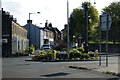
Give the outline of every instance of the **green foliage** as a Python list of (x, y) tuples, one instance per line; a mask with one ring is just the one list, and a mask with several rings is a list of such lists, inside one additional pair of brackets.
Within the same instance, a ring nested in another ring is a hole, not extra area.
[(53, 52), (52, 51), (54, 50), (50, 49), (52, 50), (47, 51), (47, 58), (48, 60), (52, 60), (52, 56)]
[(32, 60), (41, 60), (39, 61), (45, 60), (49, 61), (53, 59), (60, 58), (59, 52), (61, 51), (55, 51), (54, 55), (53, 52), (53, 50), (52, 49), (48, 51), (45, 51), (43, 50), (38, 53), (34, 54), (36, 55), (32, 57)]
[(62, 48), (61, 51), (67, 51), (67, 48)]
[(86, 59), (90, 58), (89, 54), (87, 53), (83, 53), (81, 56), (82, 59)]
[[(78, 8), (74, 9), (70, 16), (70, 24), (69, 22), (70, 28), (70, 39), (72, 42), (73, 38), (73, 34), (75, 36), (74, 40), (75, 38), (75, 41), (77, 41), (79, 36), (82, 35), (80, 36), (84, 36), (84, 32), (85, 28), (84, 27), (85, 23), (84, 25), (85, 21), (85, 14), (83, 13), (85, 13), (83, 8)], [(90, 19), (88, 28), (89, 40), (93, 39), (94, 40), (98, 38), (98, 34), (97, 36), (98, 32), (97, 33), (98, 25), (98, 21), (99, 17), (98, 16), (98, 12), (96, 8), (90, 4), (90, 8), (88, 14), (89, 12)]]
[(67, 54), (59, 54), (58, 57), (59, 60), (63, 60), (67, 59)]
[(61, 51), (56, 51), (56, 58), (59, 58), (59, 52)]
[(47, 59), (47, 52), (43, 50), (44, 51), (41, 51), (33, 56), (32, 59), (33, 60), (40, 60)]
[(18, 57), (19, 56), (28, 56), (29, 54), (24, 51), (19, 51), (15, 52), (16, 53), (11, 55)]
[(29, 53), (29, 51), (30, 49), (30, 52), (35, 51), (35, 47), (33, 46), (29, 47), (25, 50), (25, 51)]
[[(89, 44), (99, 44), (101, 42), (97, 41), (99, 42), (89, 41)], [(110, 41), (108, 41), (108, 44), (114, 44), (114, 42)], [(106, 44), (106, 41), (102, 41), (101, 44)], [(116, 44), (120, 44), (120, 42), (116, 42)]]
[(83, 53), (84, 52), (84, 48), (82, 47), (78, 47), (77, 49), (78, 51)]
[(95, 54), (92, 52), (88, 52), (88, 55), (91, 57), (95, 57)]
[(81, 54), (77, 49), (72, 49), (74, 50), (70, 50), (70, 59), (75, 58), (80, 58)]
[[(49, 61), (54, 59), (57, 60), (66, 60), (68, 58), (67, 54), (60, 54), (59, 55), (60, 51), (55, 51), (54, 55), (52, 50), (46, 51), (42, 50), (44, 51), (37, 52), (36, 51), (35, 56), (32, 57), (32, 60), (38, 60), (36, 61), (40, 60), (39, 61), (45, 60)], [(80, 51), (76, 49), (70, 50), (70, 59), (79, 60), (90, 59), (88, 58), (96, 60), (98, 56), (97, 56), (93, 53), (92, 52), (86, 53), (79, 52), (82, 50), (82, 47)]]
[[(104, 8), (102, 13), (109, 13), (112, 18), (112, 24), (109, 31), (109, 40), (113, 41), (114, 43), (118, 41), (119, 43), (120, 41), (120, 36), (119, 38), (120, 30), (120, 12), (119, 14), (120, 10), (120, 1), (116, 2), (113, 2), (108, 6)], [(105, 35), (105, 33), (102, 33), (102, 35)]]

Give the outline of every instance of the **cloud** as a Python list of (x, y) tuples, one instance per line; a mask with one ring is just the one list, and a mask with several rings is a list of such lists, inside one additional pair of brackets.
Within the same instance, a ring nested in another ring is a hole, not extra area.
[(3, 0), (2, 5), (3, 9), (9, 11), (7, 12), (11, 11), (13, 13), (20, 13), (21, 11), (21, 7), (22, 7), (20, 3), (19, 2), (11, 1), (7, 1), (9, 2), (5, 1), (5, 3)]

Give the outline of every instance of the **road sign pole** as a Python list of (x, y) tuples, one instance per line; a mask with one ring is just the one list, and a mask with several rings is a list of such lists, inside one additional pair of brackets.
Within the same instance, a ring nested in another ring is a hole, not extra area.
[[(104, 30), (102, 31), (106, 31), (106, 66), (108, 66), (108, 39), (109, 35), (108, 34), (108, 30), (110, 29), (112, 21), (112, 19), (109, 13), (105, 13), (107, 14), (102, 14), (100, 17), (101, 21), (100, 22), (101, 31)], [(100, 45), (100, 51), (101, 49), (101, 43)], [(101, 34), (100, 35), (101, 37)]]
[(99, 32), (100, 35), (99, 40), (100, 38), (99, 50), (99, 66), (101, 66), (101, 14), (100, 16), (100, 25), (99, 30), (100, 34)]
[(107, 22), (106, 26), (107, 24), (106, 36), (106, 66), (108, 66), (108, 19), (109, 15), (107, 13)]

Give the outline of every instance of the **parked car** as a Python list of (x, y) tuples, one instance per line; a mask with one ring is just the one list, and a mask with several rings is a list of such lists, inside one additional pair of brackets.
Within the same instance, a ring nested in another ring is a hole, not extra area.
[(44, 45), (43, 50), (47, 51), (51, 49), (51, 47), (45, 46)]
[(67, 52), (65, 51), (60, 51), (58, 57), (60, 60), (64, 60), (67, 59)]
[(67, 54), (67, 52), (65, 51), (60, 51), (59, 54)]
[(44, 44), (41, 49), (47, 51), (53, 48), (52, 47), (52, 46), (48, 44)]

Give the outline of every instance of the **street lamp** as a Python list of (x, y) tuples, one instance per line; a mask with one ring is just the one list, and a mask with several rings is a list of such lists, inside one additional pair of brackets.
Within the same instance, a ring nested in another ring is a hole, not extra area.
[(40, 12), (35, 12), (37, 13), (29, 13), (29, 54), (30, 52), (30, 47), (31, 45), (30, 40), (31, 42), (30, 35), (30, 15), (33, 14), (40, 14)]
[(70, 48), (70, 44), (68, 43), (70, 43), (69, 38), (69, 1), (67, 0), (67, 47), (68, 59), (70, 58), (70, 51), (69, 53)]
[(89, 10), (88, 5), (87, 3), (83, 3), (82, 5), (85, 11), (85, 34), (84, 32), (85, 36), (85, 43), (84, 47), (85, 53), (88, 53), (88, 8)]
[(33, 14), (40, 14), (40, 12), (36, 12), (38, 13), (29, 13), (29, 21), (30, 19), (30, 15)]
[[(88, 14), (90, 14), (88, 12), (90, 9), (89, 10), (90, 6), (90, 0), (89, 0), (89, 4), (86, 2), (83, 3), (82, 6), (84, 8), (85, 12), (85, 43), (84, 47), (85, 53), (88, 53), (88, 21), (90, 17)], [(96, 4), (95, 0), (94, 0), (94, 4)]]

